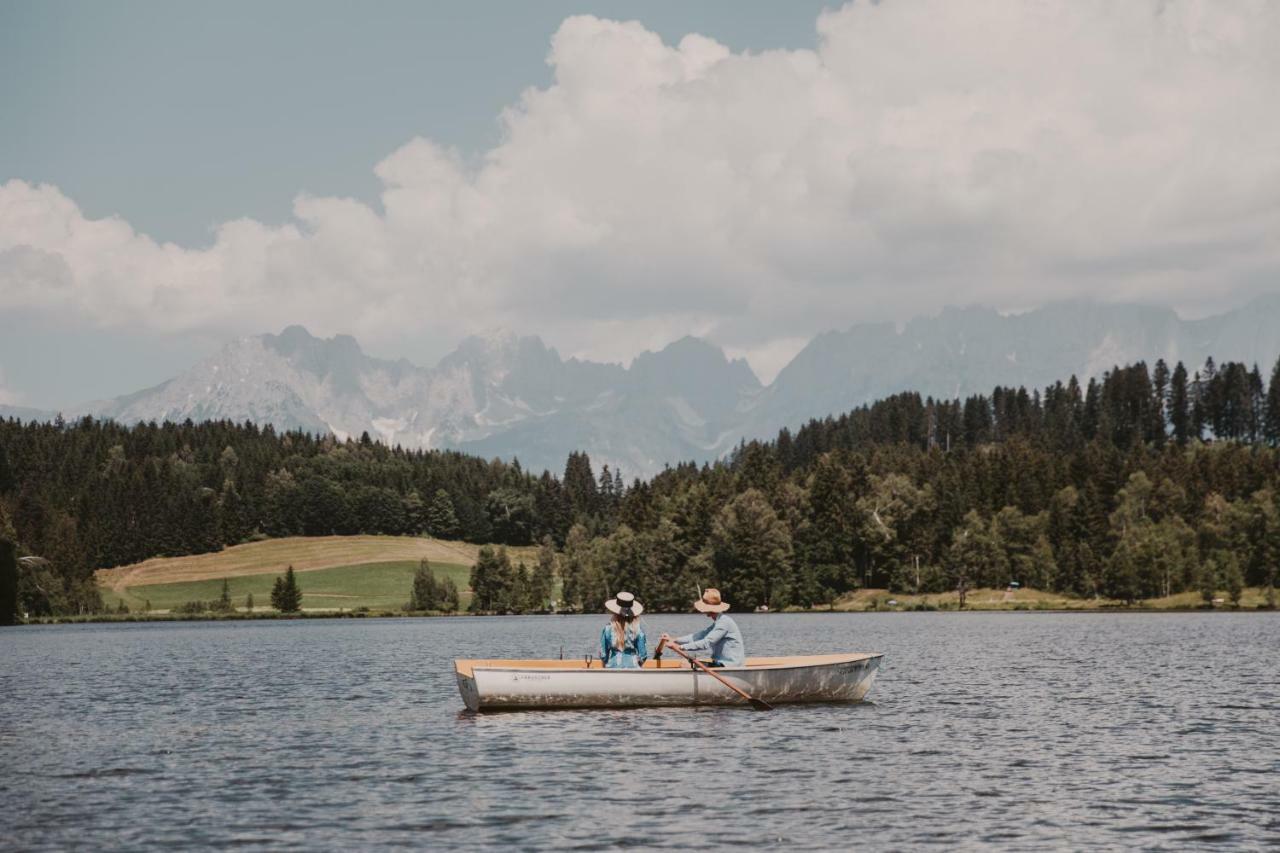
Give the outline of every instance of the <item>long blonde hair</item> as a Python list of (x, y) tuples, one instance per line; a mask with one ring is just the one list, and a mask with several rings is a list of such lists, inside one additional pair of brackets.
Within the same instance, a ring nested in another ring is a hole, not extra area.
[(616, 651), (624, 651), (628, 640), (635, 642), (640, 631), (639, 620), (634, 616), (625, 617), (621, 614), (614, 614), (610, 622), (613, 638), (613, 646)]

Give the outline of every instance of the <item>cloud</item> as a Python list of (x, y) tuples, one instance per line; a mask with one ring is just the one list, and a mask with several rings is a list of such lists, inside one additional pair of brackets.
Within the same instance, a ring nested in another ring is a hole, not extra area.
[(951, 2), (855, 2), (818, 19), (816, 49), (740, 54), (697, 34), (670, 46), (640, 24), (576, 16), (565, 20), (551, 42), (552, 85), (528, 91), (502, 114), (503, 141), (471, 158), (424, 139), (412, 139), (374, 167), (383, 187), (379, 204), (303, 194), (294, 201), (294, 221), (278, 228), (246, 219), (221, 224), (212, 247), (197, 250), (157, 243), (117, 218), (90, 220), (57, 187), (12, 180), (0, 187), (0, 309), (38, 309), (100, 324), (179, 331), (252, 332), (300, 321), (319, 333), (349, 332), (365, 338), (460, 334), (497, 325), (540, 333), (569, 353), (616, 359), (692, 331), (707, 334), (771, 372), (797, 342), (821, 330), (976, 301), (1014, 310), (1065, 297), (1121, 298), (1205, 309), (1280, 283), (1280, 5), (1266, 2)]
[(20, 406), (24, 404), (25, 400), (23, 395), (8, 388), (3, 369), (0, 369), (0, 405), (7, 406)]

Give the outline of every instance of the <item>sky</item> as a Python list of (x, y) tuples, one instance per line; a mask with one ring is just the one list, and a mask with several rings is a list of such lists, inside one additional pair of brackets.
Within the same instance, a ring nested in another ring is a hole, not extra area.
[(1130, 2), (887, 0), (883, 2), (384, 3), (0, 2), (0, 403), (53, 407), (130, 392), (172, 376), (232, 338), (301, 323), (317, 334), (353, 333), (370, 354), (432, 364), (467, 334), (502, 328), (538, 335), (566, 355), (622, 362), (688, 334), (702, 335), (749, 361), (766, 382), (814, 334), (868, 320), (903, 320), (953, 304), (981, 303), (1012, 311), (1071, 297), (1167, 304), (1187, 314), (1216, 313), (1280, 286), (1280, 3)]

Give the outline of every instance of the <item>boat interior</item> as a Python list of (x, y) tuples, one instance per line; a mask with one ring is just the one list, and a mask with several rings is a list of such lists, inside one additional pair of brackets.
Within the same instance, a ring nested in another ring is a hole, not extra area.
[[(463, 676), (471, 677), (475, 668), (554, 670), (564, 670), (605, 669), (599, 658), (579, 659), (460, 659), (455, 661), (456, 671)], [(780, 657), (749, 657), (746, 662), (745, 667), (806, 666), (828, 664), (846, 661), (854, 661), (877, 656), (865, 653), (836, 654)], [(647, 670), (658, 669), (690, 669), (690, 664), (676, 655), (666, 655), (659, 661), (647, 660), (642, 668)]]

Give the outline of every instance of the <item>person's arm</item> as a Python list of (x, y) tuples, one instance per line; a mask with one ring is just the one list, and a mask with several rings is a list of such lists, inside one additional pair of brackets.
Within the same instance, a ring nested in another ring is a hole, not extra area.
[(691, 638), (691, 642), (680, 642), (681, 647), (687, 652), (705, 651), (709, 650), (727, 634), (727, 629), (721, 626), (719, 620), (710, 627)]
[(600, 657), (603, 663), (607, 665), (613, 651), (609, 627), (606, 626), (601, 632), (600, 641), (601, 648)]
[(647, 639), (644, 630), (640, 628), (636, 638), (636, 645), (637, 657), (641, 667), (648, 658)]

